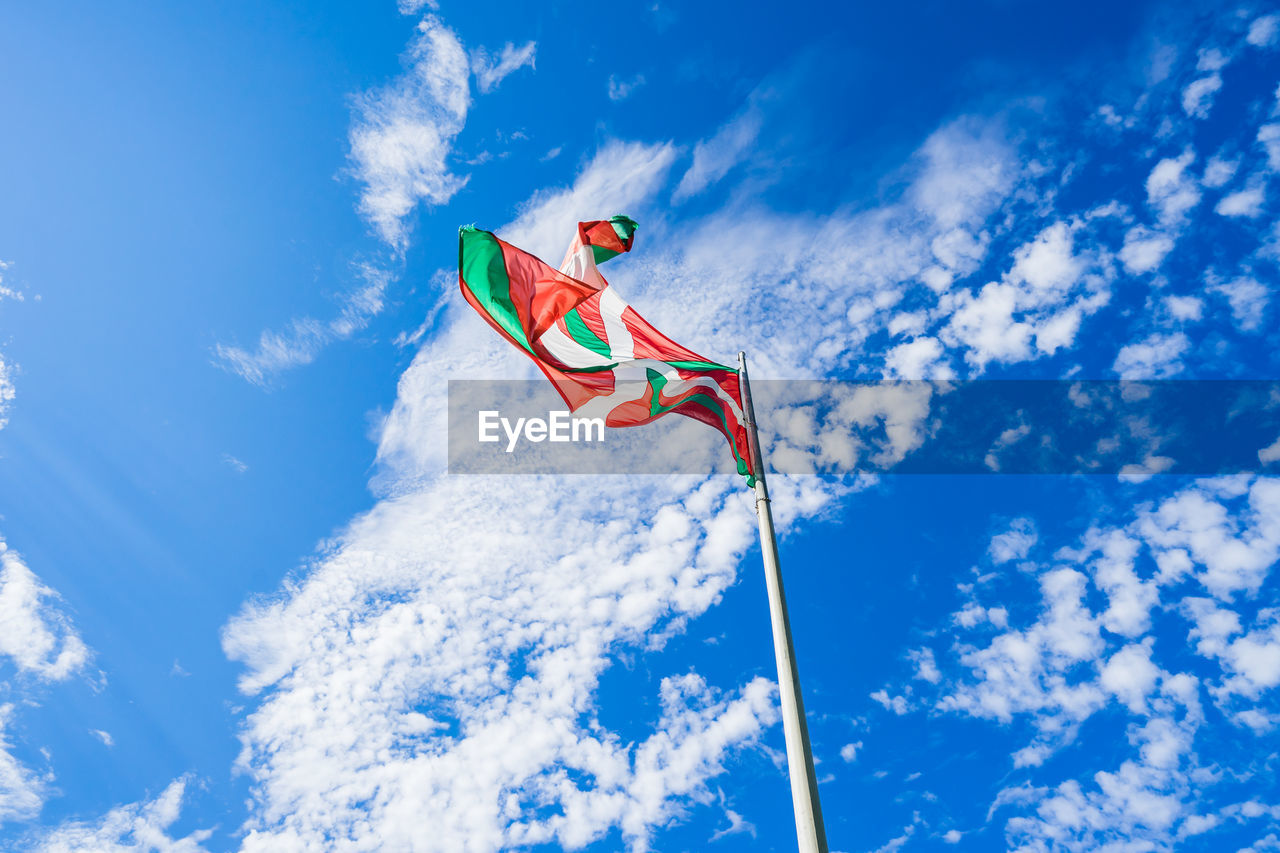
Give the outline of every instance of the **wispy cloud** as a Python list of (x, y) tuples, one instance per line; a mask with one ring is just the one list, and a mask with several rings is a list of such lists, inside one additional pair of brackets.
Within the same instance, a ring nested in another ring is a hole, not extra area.
[(454, 139), (464, 125), (470, 104), (468, 56), (455, 33), (434, 16), (427, 16), (418, 26), (419, 33), (405, 56), (406, 71), (388, 86), (366, 93), (356, 100), (355, 116), (349, 137), (353, 175), (366, 186), (360, 196), (359, 209), (388, 244), (400, 251), (407, 245), (408, 227), (405, 220), (418, 203), (441, 204), (448, 201), (467, 180), (452, 173), (447, 162)]
[(646, 82), (643, 74), (638, 73), (628, 78), (623, 78), (616, 75), (610, 75), (607, 82), (607, 89), (608, 97), (614, 101), (621, 101), (626, 99)]
[[(463, 128), (471, 101), (469, 83), (471, 64), (457, 35), (437, 17), (430, 14), (419, 23), (416, 36), (403, 57), (404, 72), (387, 85), (356, 97), (349, 137), (350, 174), (363, 185), (358, 202), (359, 211), (396, 258), (395, 262), (363, 263), (356, 266), (361, 284), (341, 297), (339, 315), (327, 321), (308, 316), (292, 319), (283, 330), (263, 330), (255, 346), (220, 343), (214, 347), (217, 364), (266, 389), (281, 372), (311, 363), (325, 347), (362, 331), (383, 309), (386, 292), (394, 277), (391, 271), (409, 244), (410, 216), (419, 204), (444, 205), (467, 182), (465, 177), (454, 174), (448, 162), (455, 137)], [(484, 72), (495, 85), (501, 75), (486, 66)], [(532, 59), (532, 43), (526, 46)]]
[(517, 49), (511, 41), (506, 44), (498, 56), (493, 57), (484, 48), (478, 48), (471, 52), (471, 67), (475, 76), (478, 90), (483, 94), (494, 90), (503, 79), (520, 68), (527, 66), (531, 68), (535, 68), (536, 42), (530, 41)]
[(12, 746), (6, 732), (10, 726), (15, 709), (13, 703), (0, 704), (0, 821), (29, 819), (39, 813), (48, 790), (48, 779), (20, 762), (10, 751)]
[(7, 299), (12, 299), (18, 301), (24, 301), (25, 297), (24, 293), (4, 284), (5, 273), (10, 267), (12, 263), (0, 260), (0, 301)]
[(701, 192), (724, 177), (741, 159), (754, 143), (762, 125), (762, 114), (754, 104), (726, 124), (712, 138), (698, 142), (694, 149), (692, 163), (683, 176), (672, 197), (673, 202), (677, 202)]
[(536, 254), (551, 258), (568, 246), (565, 234), (572, 235), (577, 222), (583, 219), (598, 218), (633, 209), (651, 199), (665, 180), (677, 154), (675, 147), (669, 143), (647, 144), (610, 141), (602, 145), (570, 187), (543, 190), (520, 205), (517, 218), (502, 228), (504, 237)]
[(1280, 30), (1280, 14), (1273, 13), (1256, 18), (1250, 25), (1246, 38), (1247, 43), (1256, 47), (1269, 47), (1275, 44), (1277, 35)]
[(1120, 349), (1112, 368), (1122, 379), (1135, 380), (1168, 378), (1182, 371), (1183, 367), (1182, 359), (1189, 347), (1189, 340), (1183, 332), (1169, 334), (1155, 333), (1145, 339), (1127, 344)]
[(39, 580), (16, 552), (0, 538), (0, 654), (9, 658), (20, 672), (47, 681), (65, 680), (84, 666), (89, 656), (88, 648), (59, 606), (59, 596)]
[(183, 798), (191, 778), (182, 777), (169, 784), (162, 793), (152, 800), (117, 807), (96, 821), (66, 823), (38, 837), (33, 849), (39, 853), (137, 853), (144, 850), (156, 853), (203, 853), (202, 843), (212, 835), (211, 830), (197, 830), (177, 839), (170, 835), (170, 828), (179, 820)]
[[(89, 658), (89, 650), (60, 606), (59, 597), (30, 570), (17, 552), (0, 539), (0, 653), (20, 675), (43, 683), (64, 681), (82, 670)], [(0, 821), (30, 818), (39, 812), (53, 779), (52, 774), (36, 772), (23, 764), (10, 752), (11, 745), (5, 733), (16, 711), (14, 703), (0, 704)], [(24, 702), (33, 698), (30, 690), (22, 688), (22, 679), (13, 686)]]
[(1242, 189), (1224, 196), (1217, 204), (1214, 209), (1219, 215), (1231, 217), (1256, 218), (1262, 214), (1266, 196), (1265, 183), (1257, 181)]
[[(8, 424), (7, 413), (16, 393), (13, 381), (13, 367), (4, 357), (0, 351), (0, 430)], [(4, 275), (11, 265), (7, 262), (0, 260), (0, 303), (7, 299), (22, 301), (24, 297), (22, 293), (4, 285)]]
[(344, 303), (338, 315), (327, 321), (306, 317), (293, 320), (284, 331), (263, 330), (256, 346), (249, 348), (219, 342), (213, 350), (220, 365), (259, 387), (269, 388), (277, 375), (288, 369), (311, 363), (328, 344), (347, 339), (365, 328), (382, 310), (387, 289), (392, 279), (392, 273), (365, 263), (357, 269), (364, 285), (343, 297)]

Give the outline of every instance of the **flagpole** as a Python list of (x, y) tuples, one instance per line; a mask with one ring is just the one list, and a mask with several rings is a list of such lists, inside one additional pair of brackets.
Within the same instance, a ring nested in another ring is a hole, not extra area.
[(743, 409), (755, 479), (755, 501), (768, 594), (789, 775), (798, 841), (799, 853), (828, 853), (827, 845), (790, 629), (762, 457), (747, 372), (745, 352), (739, 352), (739, 364)]

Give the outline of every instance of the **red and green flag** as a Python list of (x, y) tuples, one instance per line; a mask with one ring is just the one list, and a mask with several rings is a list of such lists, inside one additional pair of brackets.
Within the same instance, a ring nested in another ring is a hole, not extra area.
[(647, 423), (671, 411), (710, 424), (727, 437), (740, 473), (754, 479), (744, 419), (738, 370), (708, 360), (668, 339), (641, 317), (601, 275), (597, 265), (631, 249), (637, 223), (626, 217), (616, 216), (608, 220), (581, 223), (559, 270), (486, 231), (471, 226), (460, 229), (459, 274), (463, 296), (495, 330), (530, 357), (550, 380), (575, 416), (602, 418), (607, 426), (633, 426)]

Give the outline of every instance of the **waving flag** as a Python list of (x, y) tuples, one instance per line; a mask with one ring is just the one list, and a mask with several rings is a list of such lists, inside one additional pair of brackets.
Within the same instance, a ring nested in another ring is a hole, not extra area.
[(581, 223), (559, 270), (488, 232), (470, 226), (460, 229), (459, 274), (463, 296), (497, 331), (528, 355), (552, 382), (574, 415), (602, 418), (608, 426), (632, 426), (647, 423), (672, 411), (711, 425), (723, 433), (731, 446), (739, 472), (754, 480), (743, 415), (738, 371), (706, 359), (663, 336), (629, 306), (600, 273), (597, 265), (631, 249), (636, 223), (620, 215), (608, 220)]

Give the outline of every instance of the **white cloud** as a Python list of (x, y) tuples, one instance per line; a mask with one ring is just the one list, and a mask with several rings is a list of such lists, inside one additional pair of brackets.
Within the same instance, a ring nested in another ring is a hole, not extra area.
[(1188, 171), (1195, 158), (1194, 152), (1188, 147), (1179, 157), (1161, 159), (1152, 170), (1146, 182), (1148, 203), (1156, 212), (1160, 222), (1166, 229), (1176, 227), (1183, 223), (1191, 209), (1199, 202), (1201, 195), (1196, 182)]
[(1121, 348), (1112, 368), (1122, 379), (1154, 379), (1167, 378), (1178, 373), (1183, 369), (1182, 358), (1190, 344), (1185, 334), (1180, 332), (1172, 334), (1154, 334), (1142, 341), (1128, 344)]
[[(15, 396), (15, 388), (13, 382), (13, 366), (5, 360), (3, 353), (0, 353), (0, 430), (8, 424), (7, 414), (10, 406)], [(21, 293), (3, 285), (5, 271), (9, 268), (10, 264), (0, 259), (0, 301), (10, 298), (21, 301), (23, 297)]]
[(1211, 283), (1207, 288), (1209, 292), (1220, 295), (1226, 298), (1237, 326), (1244, 332), (1255, 331), (1261, 326), (1264, 312), (1269, 301), (1269, 290), (1252, 276), (1241, 276), (1231, 280)]
[(48, 681), (64, 681), (83, 667), (89, 657), (88, 649), (64, 614), (58, 609), (58, 595), (42, 583), (26, 565), (18, 554), (0, 538), (0, 654), (9, 658), (20, 672)]
[(1044, 713), (1044, 736), (1063, 730), (1065, 723), (1084, 719), (1103, 703), (1103, 694), (1094, 684), (1069, 682), (1066, 676), (1079, 662), (1096, 659), (1105, 649), (1098, 622), (1084, 606), (1087, 578), (1071, 568), (1057, 568), (1040, 577), (1044, 608), (1038, 621), (1025, 631), (1010, 630), (997, 636), (985, 647), (961, 647), (960, 662), (976, 678), (972, 684), (948, 684), (937, 708), (1007, 722), (1017, 713)]
[(886, 376), (905, 379), (946, 379), (954, 376), (954, 371), (943, 361), (944, 349), (941, 343), (934, 337), (921, 337), (893, 348), (885, 358)]
[(1273, 610), (1263, 616), (1261, 627), (1230, 642), (1221, 655), (1224, 663), (1235, 675), (1224, 682), (1223, 688), (1225, 692), (1253, 697), (1280, 684), (1280, 621)]
[(1250, 186), (1227, 195), (1222, 198), (1215, 207), (1215, 212), (1222, 216), (1255, 218), (1261, 214), (1263, 205), (1265, 201), (1265, 185), (1261, 183), (1256, 183)]
[(1266, 465), (1280, 460), (1280, 438), (1276, 438), (1278, 439), (1270, 445), (1258, 451), (1258, 456), (1260, 463)]
[(497, 87), (504, 78), (524, 66), (535, 68), (536, 42), (530, 41), (518, 48), (511, 42), (506, 43), (498, 57), (492, 57), (481, 47), (471, 53), (471, 68), (476, 78), (477, 88), (482, 94), (490, 92)]
[(1257, 18), (1252, 22), (1246, 36), (1246, 41), (1251, 45), (1258, 47), (1269, 47), (1275, 43), (1277, 32), (1280, 28), (1280, 14), (1272, 13)]
[(5, 360), (4, 356), (0, 353), (0, 429), (4, 428), (8, 423), (7, 413), (16, 393), (12, 378), (13, 368), (11, 364)]
[(1257, 136), (1257, 142), (1261, 144), (1267, 156), (1269, 170), (1273, 172), (1280, 172), (1280, 123), (1272, 123), (1260, 127)]
[(1072, 345), (1084, 316), (1095, 312), (1108, 302), (1110, 270), (1106, 253), (1094, 250), (1080, 251), (1076, 245), (1076, 231), (1083, 226), (1059, 220), (1043, 229), (1034, 239), (1014, 250), (1014, 263), (999, 282), (987, 282), (975, 296), (968, 290), (944, 294), (939, 301), (940, 310), (951, 315), (941, 334), (943, 342), (966, 347), (965, 359), (980, 371), (990, 362), (1013, 363), (1052, 353)]
[(901, 835), (893, 838), (870, 853), (896, 853), (904, 847), (911, 839), (915, 833), (916, 827), (914, 823), (904, 827)]
[(862, 740), (845, 744), (840, 750), (840, 757), (847, 763), (851, 763), (856, 762), (858, 751), (862, 749), (863, 744)]
[(1197, 322), (1203, 317), (1204, 301), (1198, 297), (1188, 296), (1170, 296), (1165, 298), (1164, 305), (1170, 316), (1179, 321), (1190, 322)]
[(1136, 225), (1127, 231), (1119, 256), (1126, 270), (1135, 275), (1150, 272), (1159, 267), (1174, 245), (1173, 239), (1166, 234), (1151, 229), (1142, 225)]
[(1014, 252), (1015, 263), (1009, 274), (1010, 279), (1026, 282), (1032, 292), (1066, 291), (1077, 282), (1085, 268), (1084, 260), (1074, 254), (1073, 233), (1066, 222), (1057, 222), (1045, 229), (1032, 241)]
[(1125, 463), (1118, 472), (1118, 478), (1121, 482), (1132, 483), (1140, 483), (1148, 481), (1154, 476), (1164, 472), (1173, 467), (1176, 461), (1170, 457), (1152, 454), (1148, 454), (1138, 463)]
[(1239, 165), (1239, 160), (1228, 160), (1216, 155), (1208, 161), (1205, 168), (1202, 183), (1208, 188), (1218, 188), (1224, 186), (1234, 175)]
[(638, 73), (630, 78), (623, 78), (616, 75), (610, 75), (607, 84), (608, 97), (615, 102), (625, 100), (646, 82), (643, 74)]
[(1101, 615), (1102, 626), (1118, 636), (1135, 637), (1143, 634), (1150, 628), (1150, 612), (1160, 598), (1156, 582), (1141, 579), (1134, 568), (1140, 544), (1135, 538), (1116, 531), (1105, 533), (1092, 530), (1085, 540), (1085, 548), (1096, 553), (1092, 566), (1094, 583), (1107, 596), (1107, 608)]
[(1237, 592), (1258, 590), (1271, 564), (1280, 556), (1280, 482), (1260, 478), (1242, 493), (1246, 498), (1242, 506), (1229, 510), (1212, 492), (1200, 489), (1189, 489), (1161, 503), (1155, 511), (1141, 519), (1138, 528), (1160, 555), (1188, 557), (1205, 568), (1197, 578), (1215, 597), (1226, 598)]
[(1222, 79), (1219, 74), (1214, 73), (1203, 77), (1199, 78), (1186, 86), (1182, 94), (1182, 106), (1188, 116), (1201, 119), (1207, 118), (1212, 107), (1214, 96), (1222, 87)]
[(1195, 70), (1202, 72), (1215, 72), (1225, 68), (1232, 58), (1217, 48), (1206, 48), (1199, 51)]
[(1123, 648), (1106, 661), (1099, 674), (1099, 686), (1116, 697), (1129, 708), (1131, 713), (1141, 715), (1147, 710), (1146, 700), (1155, 688), (1161, 671), (1151, 660), (1151, 650), (1149, 645), (1132, 644)]
[(753, 840), (757, 837), (756, 827), (737, 812), (731, 809), (725, 808), (725, 817), (730, 821), (728, 826), (718, 830), (710, 837), (709, 841), (714, 842), (728, 836), (743, 833), (749, 834)]
[(95, 729), (91, 729), (89, 733), (102, 742), (105, 746), (110, 747), (114, 746), (114, 740), (110, 733), (103, 730)]
[(184, 777), (173, 782), (154, 800), (113, 808), (107, 815), (95, 822), (69, 822), (39, 837), (33, 849), (38, 853), (204, 853), (201, 844), (212, 835), (209, 830), (197, 830), (184, 837), (175, 839), (169, 835), (169, 829), (179, 818), (183, 797), (190, 780)]
[[(19, 555), (0, 538), (0, 654), (10, 662), (19, 674), (44, 682), (64, 681), (83, 669), (89, 657), (89, 650), (59, 606), (59, 597), (29, 569)], [(40, 810), (53, 778), (51, 773), (37, 773), (24, 765), (10, 753), (11, 746), (4, 734), (14, 714), (15, 704), (0, 705), (0, 822), (34, 817)], [(35, 697), (27, 690), (20, 690), (23, 680), (13, 679), (10, 687), (18, 691), (24, 703), (34, 704)]]
[(722, 178), (739, 162), (755, 141), (762, 124), (762, 113), (753, 105), (726, 124), (712, 138), (698, 142), (693, 153), (693, 162), (683, 176), (672, 197), (674, 203), (699, 193)]
[(912, 650), (909, 656), (916, 666), (916, 678), (935, 685), (941, 678), (932, 650), (927, 648)]
[(10, 752), (11, 745), (5, 733), (12, 719), (14, 708), (12, 704), (0, 705), (0, 822), (29, 819), (38, 814), (43, 804), (50, 778), (37, 774), (17, 760)]
[(1213, 657), (1221, 656), (1226, 650), (1228, 638), (1241, 632), (1241, 622), (1238, 614), (1232, 610), (1220, 607), (1213, 599), (1189, 596), (1183, 599), (1181, 606), (1185, 614), (1195, 623), (1187, 638), (1195, 641), (1197, 650), (1202, 656)]
[(20, 302), (25, 301), (25, 296), (23, 292), (3, 284), (5, 271), (10, 268), (12, 263), (0, 260), (0, 300), (11, 299)]
[(988, 552), (993, 562), (998, 564), (1025, 559), (1031, 549), (1038, 540), (1038, 534), (1034, 522), (1027, 518), (1018, 518), (1011, 523), (1008, 530), (993, 537)]
[[(397, 255), (402, 255), (409, 242), (408, 218), (418, 204), (444, 205), (467, 181), (452, 173), (447, 162), (455, 136), (463, 129), (471, 100), (469, 88), (470, 62), (456, 34), (432, 14), (418, 24), (417, 35), (404, 56), (405, 71), (388, 85), (356, 97), (349, 137), (351, 174), (363, 184), (358, 206), (361, 214)], [(362, 331), (384, 309), (386, 292), (394, 276), (384, 264), (360, 263), (355, 267), (360, 284), (342, 296), (338, 315), (326, 321), (310, 317), (295, 318), (283, 331), (263, 330), (255, 347), (218, 343), (214, 350), (220, 366), (261, 387), (269, 387), (278, 373), (313, 362), (325, 347)], [(492, 68), (477, 54), (477, 80), (491, 87), (518, 66), (507, 67), (512, 62), (532, 61), (533, 42), (520, 49), (505, 50)]]
[[(543, 190), (521, 205), (515, 221), (499, 229), (502, 238), (556, 265), (579, 221), (604, 218), (616, 214), (623, 214), (649, 202), (665, 180), (678, 152), (671, 143), (646, 144), (611, 141), (603, 145), (579, 174), (571, 187), (564, 189)], [(643, 231), (636, 239), (643, 239)]]
[(891, 696), (885, 689), (881, 689), (869, 694), (870, 698), (875, 701), (887, 710), (891, 711), (895, 714), (900, 716), (907, 713), (911, 710), (911, 706), (905, 695)]
[[(984, 255), (985, 247), (981, 240), (974, 239), (973, 231), (1008, 193), (1019, 176), (1021, 165), (1009, 144), (1000, 134), (998, 125), (979, 126), (971, 119), (961, 119), (936, 131), (925, 142), (916, 156), (920, 169), (907, 194), (907, 201), (936, 224), (936, 236), (931, 239), (935, 254), (944, 266), (969, 271), (972, 262)], [(958, 250), (937, 248), (955, 236), (961, 238)]]
[(358, 209), (387, 243), (401, 251), (407, 246), (408, 230), (405, 220), (418, 203), (445, 204), (465, 183), (465, 179), (452, 174), (446, 161), (454, 139), (464, 125), (470, 103), (468, 57), (456, 35), (437, 18), (429, 15), (418, 26), (419, 33), (405, 56), (406, 72), (386, 87), (359, 96), (349, 137), (353, 175), (364, 184)]
[(1031, 324), (1015, 317), (1018, 293), (1014, 285), (992, 282), (983, 286), (976, 297), (966, 291), (957, 297), (955, 310), (944, 333), (948, 342), (965, 346), (967, 360), (980, 370), (992, 361), (1003, 362), (1025, 361), (1030, 357), (1033, 332)]

